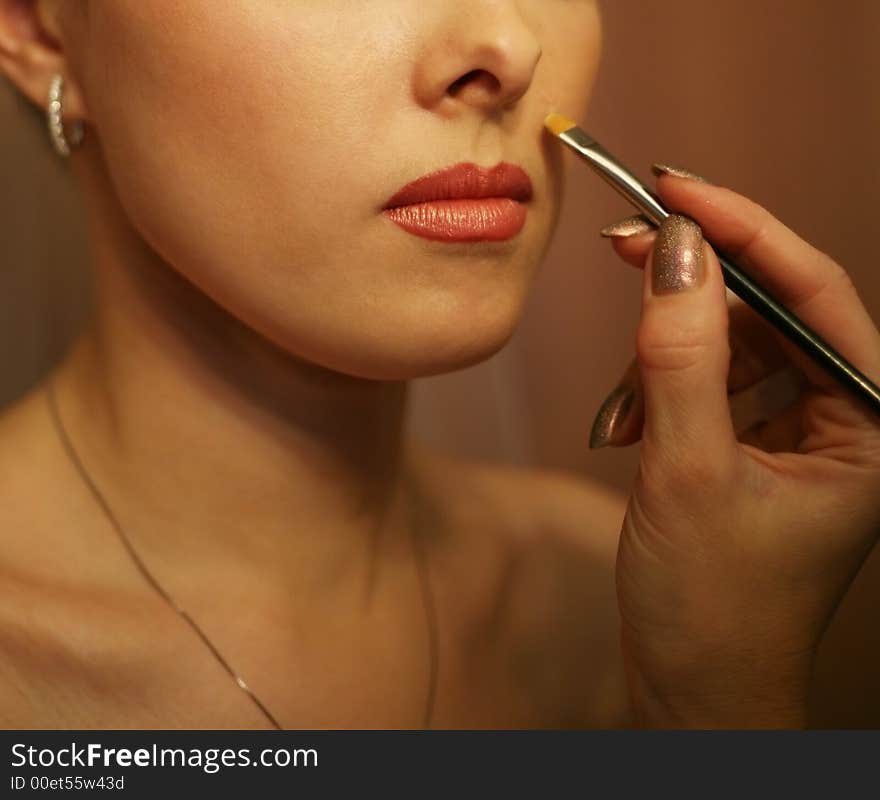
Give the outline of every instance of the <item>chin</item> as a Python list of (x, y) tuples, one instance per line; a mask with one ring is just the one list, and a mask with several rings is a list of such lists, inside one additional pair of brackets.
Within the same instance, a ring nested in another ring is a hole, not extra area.
[(521, 304), (499, 302), (491, 313), (463, 315), (425, 315), (417, 320), (410, 320), (380, 334), (367, 353), (362, 339), (360, 356), (346, 361), (343, 371), (356, 376), (376, 380), (409, 380), (453, 372), (478, 364), (497, 354), (511, 339), (521, 318)]
[(458, 371), (491, 358), (507, 344), (521, 320), (537, 266), (535, 257), (523, 257), (490, 264), (477, 258), (451, 265), (433, 262), (428, 270), (424, 257), (419, 263), (420, 271), (411, 270), (401, 278), (392, 268), (386, 281), (376, 282), (371, 264), (366, 265), (366, 277), (355, 274), (343, 283), (333, 284), (325, 302), (304, 302), (302, 297), (286, 299), (260, 294), (245, 305), (239, 291), (235, 302), (226, 307), (248, 327), (295, 359), (346, 375), (368, 380), (401, 381)]

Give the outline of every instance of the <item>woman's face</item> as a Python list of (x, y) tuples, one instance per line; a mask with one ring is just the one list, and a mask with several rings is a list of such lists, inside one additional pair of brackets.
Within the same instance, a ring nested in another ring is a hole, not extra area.
[[(135, 229), (163, 260), (233, 315), (295, 356), (356, 376), (377, 379), (405, 379), (463, 368), (495, 353), (512, 334), (555, 225), (562, 192), (562, 148), (543, 131), (542, 120), (552, 110), (577, 118), (585, 113), (600, 54), (600, 18), (595, 0), (144, 0), (125, 2), (88, 3), (82, 42), (69, 67), (79, 83), (118, 198)], [(441, 220), (435, 234), (453, 226), (450, 242), (416, 235), (395, 222), (384, 206), (405, 184), (460, 162), (491, 168), (502, 162), (521, 167), (532, 180), (532, 199), (473, 202), (462, 222), (452, 202), (402, 212), (406, 218)], [(486, 214), (520, 212), (526, 203), (525, 226), (479, 227)]]

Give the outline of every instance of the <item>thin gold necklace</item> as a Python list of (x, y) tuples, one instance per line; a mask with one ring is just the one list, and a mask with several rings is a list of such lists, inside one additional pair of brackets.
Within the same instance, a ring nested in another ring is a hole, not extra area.
[[(275, 729), (280, 730), (284, 729), (246, 682), (231, 666), (192, 617), (172, 598), (148, 568), (137, 552), (79, 457), (60, 418), (52, 380), (47, 377), (46, 388), (48, 401), (55, 428), (66, 452), (77, 470), (115, 530), (124, 548), (145, 580), (156, 592), (191, 628), (238, 687), (242, 689)], [(436, 612), (421, 541), (411, 526), (415, 558), (428, 631), (429, 649), (429, 677), (423, 727), (429, 729), (435, 700), (438, 672), (438, 653)]]

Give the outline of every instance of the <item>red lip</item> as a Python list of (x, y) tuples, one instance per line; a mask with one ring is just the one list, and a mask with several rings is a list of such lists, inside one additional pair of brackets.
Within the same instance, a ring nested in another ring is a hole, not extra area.
[(471, 241), (500, 241), (514, 237), (525, 225), (528, 210), (525, 204), (533, 197), (532, 183), (527, 173), (518, 166), (503, 162), (490, 169), (471, 163), (463, 163), (422, 177), (404, 187), (387, 202), (383, 210), (384, 215), (408, 232), (429, 239), (452, 242)]

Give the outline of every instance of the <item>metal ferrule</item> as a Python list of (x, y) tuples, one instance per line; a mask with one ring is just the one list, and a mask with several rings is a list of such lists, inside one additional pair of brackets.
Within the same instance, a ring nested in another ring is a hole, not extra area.
[(605, 181), (643, 212), (658, 227), (670, 214), (662, 204), (658, 196), (642, 184), (633, 174), (579, 127), (575, 127), (560, 134), (558, 138), (588, 161)]

